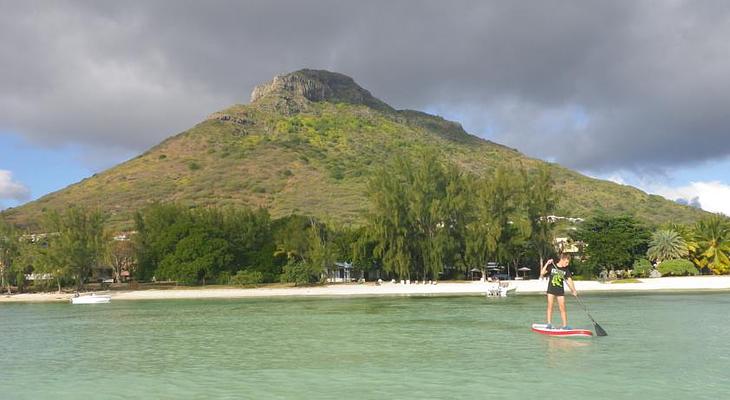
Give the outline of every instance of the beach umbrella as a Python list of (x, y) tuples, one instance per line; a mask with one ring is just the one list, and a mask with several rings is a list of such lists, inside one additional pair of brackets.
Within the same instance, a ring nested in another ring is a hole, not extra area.
[(523, 273), (523, 277), (525, 277), (527, 272), (531, 270), (529, 267), (522, 267), (518, 269), (518, 271), (522, 271)]

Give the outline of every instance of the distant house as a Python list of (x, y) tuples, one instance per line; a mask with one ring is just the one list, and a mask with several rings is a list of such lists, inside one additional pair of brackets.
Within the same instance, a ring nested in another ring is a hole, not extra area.
[(327, 268), (325, 272), (327, 282), (334, 283), (345, 283), (354, 281), (356, 279), (353, 274), (353, 268), (352, 263), (344, 262), (337, 262), (332, 266)]
[(558, 251), (562, 253), (568, 253), (574, 255), (574, 256), (579, 254), (584, 246), (583, 242), (573, 242), (570, 238), (566, 237), (556, 237), (554, 241), (555, 246)]
[(546, 220), (551, 223), (555, 223), (562, 220), (567, 220), (568, 222), (576, 224), (576, 223), (580, 223), (584, 222), (584, 218), (574, 217), (566, 217), (553, 215), (549, 215), (544, 219), (548, 219)]
[(25, 274), (24, 276), (26, 281), (36, 281), (51, 280), (54, 278), (52, 274), (48, 273), (31, 273), (29, 274)]

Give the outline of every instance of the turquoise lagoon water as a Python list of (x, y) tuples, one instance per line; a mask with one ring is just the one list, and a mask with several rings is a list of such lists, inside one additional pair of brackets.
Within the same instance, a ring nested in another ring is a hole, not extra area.
[[(0, 399), (8, 399), (349, 399), (522, 399), (530, 397), (573, 399), (721, 399), (730, 397), (730, 293), (701, 294), (593, 295), (584, 297), (594, 316), (610, 336), (590, 339), (549, 338), (530, 332), (529, 325), (544, 320), (543, 296), (517, 296), (505, 299), (486, 299), (482, 297), (404, 297), (257, 299), (201, 301), (117, 301), (107, 305), (73, 306), (66, 304), (0, 304)], [(569, 314), (573, 326), (592, 326), (585, 313), (569, 298)]]

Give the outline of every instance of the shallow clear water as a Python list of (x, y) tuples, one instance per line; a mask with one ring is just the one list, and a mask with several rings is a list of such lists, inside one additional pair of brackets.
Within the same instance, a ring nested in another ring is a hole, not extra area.
[[(255, 299), (200, 301), (118, 301), (105, 305), (73, 306), (66, 304), (0, 304), (0, 399), (67, 399), (90, 398), (127, 399), (343, 399), (520, 399), (530, 396), (570, 399), (667, 399), (671, 398), (714, 399), (730, 397), (730, 293), (703, 294), (595, 295), (585, 297), (593, 315), (610, 336), (590, 339), (550, 338), (530, 332), (529, 325), (544, 320), (543, 296), (520, 296), (504, 299), (486, 299), (482, 297), (422, 297)], [(567, 300), (572, 326), (591, 327), (591, 323), (575, 302)]]

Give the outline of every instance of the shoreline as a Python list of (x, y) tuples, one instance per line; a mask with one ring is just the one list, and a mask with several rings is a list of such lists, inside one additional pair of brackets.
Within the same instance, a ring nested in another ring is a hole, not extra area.
[[(322, 286), (271, 288), (264, 287), (254, 288), (212, 288), (198, 287), (175, 289), (118, 290), (99, 291), (94, 293), (111, 295), (112, 300), (166, 300), (189, 299), (222, 299), (290, 297), (357, 297), (380, 296), (437, 295), (484, 295), (488, 287), (493, 287), (494, 283), (477, 281), (471, 282), (447, 282), (432, 285), (424, 284), (404, 284), (385, 282), (380, 286), (371, 282), (363, 284), (331, 284)], [(639, 283), (602, 283), (598, 281), (574, 281), (579, 294), (594, 293), (715, 291), (730, 291), (730, 276), (699, 276), (695, 277), (674, 277), (639, 279)], [(68, 302), (73, 294), (52, 292), (6, 295), (0, 295), (0, 303)], [(509, 281), (509, 288), (515, 288), (515, 295), (543, 295), (548, 281), (535, 279)], [(566, 287), (566, 295), (571, 296)]]

